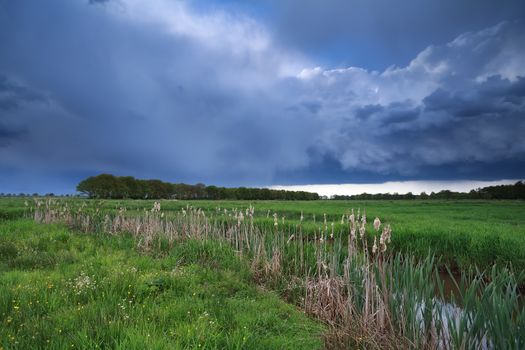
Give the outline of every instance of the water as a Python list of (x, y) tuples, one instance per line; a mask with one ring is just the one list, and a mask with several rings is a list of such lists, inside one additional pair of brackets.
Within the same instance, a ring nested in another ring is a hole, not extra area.
[[(439, 277), (443, 283), (443, 289), (444, 293), (443, 295), (445, 299), (444, 301), (450, 303), (454, 300), (456, 305), (460, 301), (461, 297), (460, 291), (458, 287), (461, 278), (459, 274), (454, 274), (452, 275), (445, 271), (441, 271), (443, 272), (439, 272)], [(439, 290), (436, 290), (436, 296), (440, 296)]]
[[(449, 349), (451, 342), (451, 332), (457, 331), (461, 322), (466, 322), (468, 329), (472, 323), (471, 323), (474, 318), (472, 313), (476, 313), (476, 310), (470, 310), (468, 315), (463, 307), (462, 302), (462, 296), (459, 287), (461, 280), (461, 274), (451, 274), (447, 272), (440, 272), (439, 274), (443, 287), (443, 294), (438, 290), (435, 291), (435, 298), (433, 301), (433, 307), (434, 319), (440, 319), (442, 322), (442, 333), (440, 337), (440, 343), (438, 347), (442, 349)], [(475, 343), (475, 348), (480, 349), (494, 349), (494, 344), (490, 338), (485, 335), (479, 335), (476, 340), (472, 339)], [(423, 303), (416, 306), (418, 317), (423, 322), (423, 312), (425, 306)], [(525, 306), (525, 296), (521, 293), (518, 297), (519, 310)], [(482, 292), (480, 289), (478, 296), (481, 296)], [(516, 339), (516, 344), (518, 343), (518, 339)]]

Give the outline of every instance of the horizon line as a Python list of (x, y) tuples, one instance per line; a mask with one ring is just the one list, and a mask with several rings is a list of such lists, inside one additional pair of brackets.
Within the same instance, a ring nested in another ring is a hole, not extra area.
[(503, 179), (499, 180), (420, 180), (398, 181), (388, 181), (381, 183), (354, 183), (332, 184), (317, 184), (295, 185), (278, 185), (268, 186), (269, 189), (312, 192), (317, 193), (321, 196), (348, 195), (391, 193), (406, 194), (410, 192), (414, 194), (437, 192), (448, 190), (455, 192), (467, 193), (478, 188), (500, 185), (506, 185), (513, 184), (522, 180), (518, 179)]

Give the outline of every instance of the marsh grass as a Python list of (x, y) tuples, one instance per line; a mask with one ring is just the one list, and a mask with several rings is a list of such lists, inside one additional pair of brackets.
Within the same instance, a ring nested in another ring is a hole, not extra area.
[[(427, 257), (430, 246), (439, 259), (442, 268), (449, 267), (456, 271), (476, 267), (489, 270), (495, 264), (500, 266), (511, 264), (517, 270), (525, 270), (525, 201), (471, 200), (402, 200), (394, 201), (384, 200), (362, 201), (255, 201), (190, 201), (162, 200), (162, 212), (167, 216), (176, 215), (188, 205), (199, 207), (208, 215), (215, 214), (218, 208), (222, 211), (226, 209), (231, 213), (233, 208), (245, 208), (256, 202), (257, 209), (254, 216), (254, 223), (264, 231), (272, 230), (273, 224), (273, 214), (278, 213), (279, 221), (284, 215), (288, 224), (301, 224), (305, 236), (312, 237), (322, 224), (325, 214), (329, 224), (334, 223), (334, 232), (339, 232), (343, 229), (340, 220), (348, 208), (366, 207), (371, 219), (376, 216), (395, 227), (395, 234), (392, 238), (391, 250), (397, 251), (423, 258)], [(84, 201), (90, 207), (96, 206), (105, 212), (116, 213), (122, 207), (127, 208), (127, 215), (142, 215), (144, 209), (150, 210), (153, 204), (153, 200), (111, 200), (61, 199), (77, 206)], [(0, 220), (22, 216), (24, 212), (24, 201), (33, 199), (15, 198), (3, 198), (0, 202)], [(303, 221), (299, 220), (303, 212)]]
[(517, 286), (523, 280), (509, 269), (493, 267), (490, 273), (473, 272), (463, 274), (457, 288), (459, 292), (457, 303), (446, 303), (443, 286), (437, 266), (442, 266), (432, 254), (416, 259), (406, 254), (393, 253), (389, 247), (393, 235), (389, 225), (381, 224), (377, 218), (371, 226), (364, 212), (346, 212), (336, 227), (324, 216), (317, 219), (315, 231), (305, 234), (301, 215), (298, 222), (288, 222), (285, 216), (267, 213), (268, 225), (255, 224), (255, 208), (235, 209), (217, 209), (211, 213), (189, 206), (167, 216), (156, 202), (152, 209), (130, 215), (122, 208), (115, 212), (109, 212), (83, 204), (75, 207), (68, 203), (48, 201), (37, 203), (35, 210), (29, 210), (35, 221), (45, 223), (62, 222), (75, 229), (86, 233), (103, 232), (112, 235), (130, 235), (139, 251), (148, 254), (168, 254), (186, 241), (213, 242), (220, 247), (232, 248), (240, 260), (247, 262), (254, 280), (261, 285), (276, 291), (288, 300), (302, 307), (308, 314), (321, 320), (331, 327), (325, 345), (333, 347), (353, 346), (371, 348), (449, 348), (460, 349), (500, 347), (518, 349), (524, 346), (525, 311), (519, 304)]

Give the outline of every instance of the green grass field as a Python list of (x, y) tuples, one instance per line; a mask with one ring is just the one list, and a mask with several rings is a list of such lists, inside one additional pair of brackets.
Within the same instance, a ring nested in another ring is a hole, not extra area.
[[(218, 208), (222, 210), (236, 208), (244, 210), (250, 205), (254, 205), (256, 221), (260, 226), (272, 227), (273, 223), (273, 214), (277, 212), (280, 223), (285, 216), (285, 222), (291, 226), (297, 224), (302, 212), (304, 216), (303, 229), (312, 235), (323, 229), (325, 213), (329, 227), (333, 221), (336, 233), (348, 230), (340, 225), (342, 215), (352, 209), (365, 208), (370, 223), (376, 216), (386, 223), (390, 223), (393, 229), (392, 248), (398, 251), (408, 252), (422, 257), (427, 255), (430, 249), (443, 259), (443, 264), (455, 269), (476, 266), (482, 269), (490, 267), (494, 264), (502, 265), (511, 264), (518, 270), (525, 270), (525, 201), (485, 201), (481, 200), (441, 201), (436, 200), (424, 201), (420, 200), (410, 201), (218, 201), (161, 201), (161, 202), (163, 212), (168, 213), (178, 211), (190, 205), (211, 212), (216, 212)], [(119, 200), (91, 201), (83, 200), (92, 204), (96, 203), (107, 210), (115, 211), (121, 207), (127, 208), (129, 212), (140, 212), (151, 209), (153, 201), (133, 200)], [(0, 218), (12, 218), (22, 216), (24, 212), (24, 199), (0, 199)]]
[(258, 289), (252, 282), (248, 266), (237, 257), (229, 247), (189, 240), (178, 245), (166, 255), (141, 255), (136, 251), (134, 241), (129, 237), (73, 234), (61, 225), (41, 225), (26, 218), (0, 222), (0, 349), (85, 349), (106, 348), (129, 349), (316, 349), (321, 347), (322, 326), (306, 317), (303, 312), (280, 300), (276, 294)]
[[(450, 330), (440, 330), (440, 337), (451, 337), (452, 347), (467, 344), (478, 347), (486, 335), (494, 345), (525, 345), (521, 330), (525, 321), (525, 311), (518, 300), (517, 285), (523, 276), (516, 278), (501, 266), (513, 265), (515, 271), (525, 271), (525, 203), (516, 201), (381, 201), (355, 202), (323, 201), (308, 202), (188, 201), (161, 201), (161, 211), (151, 212), (154, 201), (99, 201), (76, 199), (62, 199), (42, 205), (33, 219), (32, 199), (0, 199), (0, 349), (52, 348), (185, 349), (268, 349), (369, 348), (398, 347), (425, 348), (434, 346), (429, 327), (433, 322), (443, 323), (440, 300), (444, 300), (443, 287), (434, 277), (439, 266), (453, 267), (460, 271), (476, 266), (488, 271), (461, 285), (463, 314), (447, 314)], [(369, 228), (358, 254), (349, 266), (343, 261), (349, 226), (344, 216), (352, 209), (366, 208)], [(371, 225), (376, 216), (393, 227), (392, 242), (386, 255), (369, 253), (375, 232)], [(376, 312), (371, 325), (355, 322), (355, 317), (367, 317), (368, 305), (391, 315), (394, 327), (381, 335), (382, 319)], [(104, 229), (106, 221), (117, 225), (124, 218), (144, 229)], [(236, 214), (252, 206), (255, 214), (241, 224)], [(418, 318), (416, 310), (422, 305), (428, 305), (425, 320)], [(341, 316), (351, 301), (356, 316)], [(250, 233), (255, 235), (250, 245), (239, 245)], [(305, 248), (305, 265), (298, 264), (298, 258)], [(373, 276), (396, 276), (375, 283)], [(77, 221), (61, 224), (68, 214)], [(212, 236), (204, 235), (208, 219)], [(172, 233), (189, 231), (170, 241)], [(437, 266), (428, 252), (433, 252), (440, 262)], [(176, 231), (168, 231), (169, 222), (175, 223)], [(404, 256), (421, 257), (421, 264)], [(403, 253), (391, 260), (391, 251)], [(44, 215), (56, 215), (56, 219), (47, 220)], [(468, 323), (473, 314), (478, 322)], [(335, 240), (327, 240), (333, 231)]]

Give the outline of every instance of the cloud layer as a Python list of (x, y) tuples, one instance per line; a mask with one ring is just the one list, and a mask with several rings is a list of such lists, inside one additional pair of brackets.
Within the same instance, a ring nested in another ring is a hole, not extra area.
[(525, 41), (522, 22), (500, 24), (479, 32), (463, 34), (445, 46), (430, 46), (422, 52), (405, 68), (390, 68), (381, 73), (355, 68), (328, 70), (318, 68), (303, 70), (299, 76), (316, 91), (311, 98), (318, 101), (324, 117), (332, 126), (325, 129), (322, 136), (324, 151), (339, 160), (345, 169), (363, 169), (373, 171), (409, 174), (417, 173), (422, 167), (450, 164), (488, 163), (509, 160), (523, 163), (525, 152), (525, 142), (523, 136), (525, 129), (525, 67), (521, 63), (525, 58), (525, 48), (520, 43)]
[(230, 185), (268, 185), (283, 182), (327, 182), (337, 172), (350, 182), (358, 176), (378, 179), (427, 178), (438, 168), (457, 177), (483, 177), (484, 170), (497, 164), (503, 171), (494, 177), (518, 177), (525, 173), (525, 69), (524, 22), (510, 21), (480, 31), (464, 33), (448, 44), (427, 47), (405, 67), (392, 67), (380, 72), (357, 67), (338, 69), (316, 67), (315, 59), (283, 45), (264, 24), (242, 13), (217, 9), (204, 11), (176, 1), (145, 2), (136, 0), (89, 1), (52, 0), (20, 2), (0, 2), (0, 138), (0, 179), (5, 191), (45, 190), (50, 187), (69, 193), (81, 177), (101, 172), (160, 178), (171, 181), (201, 182)]

